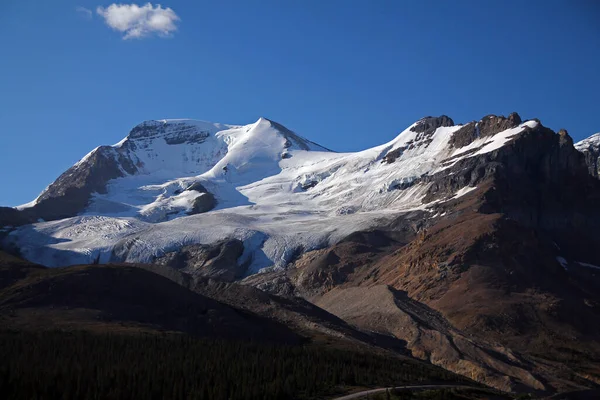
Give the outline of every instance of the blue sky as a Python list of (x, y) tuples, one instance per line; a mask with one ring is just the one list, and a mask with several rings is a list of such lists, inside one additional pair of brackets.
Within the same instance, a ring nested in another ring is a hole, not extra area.
[(0, 5), (0, 181), (0, 205), (16, 205), (32, 200), (50, 182), (95, 146), (119, 142), (135, 124), (147, 119), (193, 118), (226, 123), (250, 123), (264, 115), (325, 146), (340, 151), (355, 151), (386, 142), (414, 121), (426, 115), (448, 114), (457, 122), (466, 122), (490, 114), (520, 113), (523, 118), (540, 118), (545, 126), (568, 129), (576, 140), (600, 131), (600, 23), (600, 3), (593, 1), (514, 0), (448, 1), (376, 0), (353, 1), (315, 0), (163, 1), (160, 18), (168, 6), (172, 12), (145, 30), (143, 26), (130, 27), (115, 15), (109, 15), (110, 2), (90, 0), (70, 1), (1, 0)]

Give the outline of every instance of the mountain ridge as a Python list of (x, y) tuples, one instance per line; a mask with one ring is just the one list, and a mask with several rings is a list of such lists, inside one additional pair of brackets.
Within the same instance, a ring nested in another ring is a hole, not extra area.
[[(367, 229), (389, 219), (392, 214), (425, 211), (429, 215), (434, 204), (473, 190), (479, 177), (448, 177), (454, 167), (496, 151), (529, 130), (541, 129), (538, 120), (524, 121), (515, 112), (506, 118), (493, 115), (459, 126), (447, 116), (421, 118), (387, 143), (357, 153), (334, 153), (301, 137), (279, 124), (264, 118), (245, 126), (207, 123), (193, 120), (152, 120), (136, 125), (125, 139), (115, 145), (98, 147), (63, 174), (39, 196), (37, 204), (20, 210), (32, 223), (40, 219), (64, 222), (42, 222), (24, 235), (18, 246), (25, 249), (23, 254), (42, 264), (58, 265), (99, 261), (151, 262), (155, 258), (186, 245), (211, 244), (228, 238), (243, 241), (245, 250), (239, 263), (252, 265), (248, 269), (254, 272), (271, 265), (283, 267), (300, 251), (322, 247), (341, 239), (354, 231)], [(199, 233), (197, 229), (177, 223), (192, 218), (191, 224), (216, 225), (210, 232)], [(137, 231), (146, 236), (140, 243), (153, 243), (156, 229), (161, 237), (155, 247), (147, 249), (134, 240)], [(78, 237), (87, 240), (87, 244), (67, 243)], [(43, 249), (28, 250), (37, 243), (48, 243)]]

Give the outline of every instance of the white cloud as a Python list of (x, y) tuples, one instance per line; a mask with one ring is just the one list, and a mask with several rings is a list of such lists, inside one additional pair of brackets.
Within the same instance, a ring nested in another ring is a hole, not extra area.
[(164, 8), (160, 5), (153, 6), (150, 2), (142, 6), (134, 4), (112, 4), (105, 8), (100, 6), (96, 10), (97, 14), (104, 18), (106, 24), (113, 29), (118, 31), (124, 33), (123, 39), (141, 38), (156, 34), (163, 37), (170, 36), (173, 32), (177, 30), (176, 22), (180, 20), (176, 13), (170, 8)]
[(84, 7), (79, 6), (77, 7), (76, 8), (76, 12), (78, 13), (85, 18), (89, 19), (91, 18), (93, 13), (92, 12), (91, 10)]

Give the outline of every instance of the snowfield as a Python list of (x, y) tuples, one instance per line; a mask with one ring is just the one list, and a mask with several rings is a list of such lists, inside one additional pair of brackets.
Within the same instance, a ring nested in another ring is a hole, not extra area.
[(589, 137), (574, 144), (574, 146), (577, 150), (581, 151), (585, 151), (589, 149), (596, 149), (596, 150), (600, 148), (600, 132), (595, 134), (594, 134)]
[[(438, 128), (428, 141), (412, 130), (413, 124), (388, 143), (356, 153), (334, 153), (262, 117), (254, 124), (238, 126), (187, 120), (146, 121), (132, 130), (130, 135), (112, 147), (126, 153), (139, 172), (109, 181), (106, 194), (95, 194), (86, 210), (77, 216), (59, 221), (42, 222), (18, 228), (10, 234), (8, 240), (18, 245), (26, 259), (48, 266), (58, 266), (109, 261), (150, 262), (156, 257), (185, 245), (200, 243), (207, 245), (230, 237), (244, 241), (245, 250), (241, 261), (250, 261), (250, 274), (268, 267), (285, 267), (294, 254), (332, 244), (353, 232), (378, 226), (402, 213), (428, 209), (423, 202), (428, 186), (418, 181), (422, 176), (442, 171), (458, 160), (492, 151), (502, 146), (528, 127), (533, 127), (538, 122), (530, 121), (491, 137), (477, 139), (469, 145), (458, 149), (449, 147), (450, 138), (462, 125)], [(188, 215), (199, 192), (185, 189), (197, 181), (216, 197), (217, 206), (204, 214)], [(384, 157), (393, 150), (398, 153), (394, 162), (384, 162)], [(453, 198), (461, 196), (476, 188), (462, 188)], [(75, 165), (81, 165), (92, 152)]]

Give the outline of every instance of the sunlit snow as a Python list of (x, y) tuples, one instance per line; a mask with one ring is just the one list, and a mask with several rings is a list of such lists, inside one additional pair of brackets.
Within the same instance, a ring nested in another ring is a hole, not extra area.
[[(198, 243), (206, 244), (229, 238), (239, 238), (245, 245), (244, 258), (250, 261), (252, 273), (269, 266), (284, 267), (298, 251), (316, 249), (337, 241), (355, 231), (377, 226), (405, 212), (427, 209), (423, 201), (429, 185), (418, 182), (421, 176), (443, 170), (444, 160), (451, 157), (464, 158), (474, 156), (467, 150), (474, 149), (480, 154), (499, 148), (525, 128), (537, 123), (530, 121), (492, 137), (478, 139), (465, 148), (453, 149), (448, 145), (452, 134), (462, 126), (438, 128), (428, 142), (408, 128), (386, 144), (355, 153), (335, 153), (291, 133), (282, 131), (263, 117), (253, 124), (237, 126), (187, 120), (150, 121), (141, 126), (159, 127), (161, 134), (126, 138), (112, 147), (120, 149), (132, 140), (134, 150), (128, 155), (141, 172), (109, 181), (106, 194), (95, 194), (87, 209), (79, 216), (58, 221), (37, 223), (19, 228), (9, 238), (17, 243), (27, 259), (50, 266), (109, 261), (150, 262), (156, 257), (184, 245)], [(217, 208), (204, 214), (188, 215), (199, 192), (186, 190), (193, 182), (200, 182), (217, 200)], [(383, 162), (383, 157), (396, 148), (400, 153), (392, 163)], [(204, 133), (206, 138), (188, 143), (185, 135), (197, 136)], [(476, 188), (468, 187), (457, 191), (455, 199)]]

